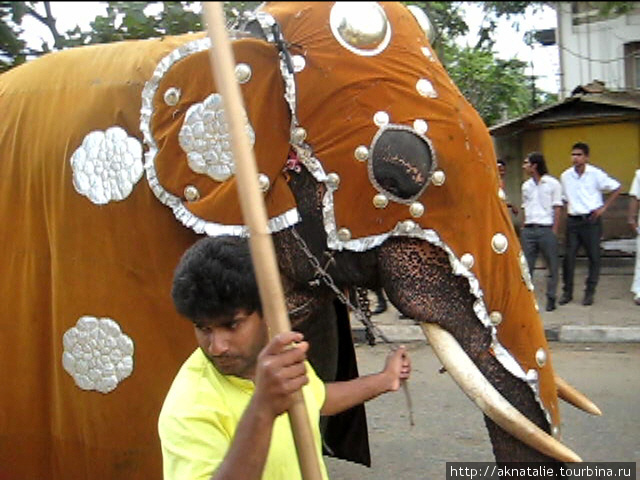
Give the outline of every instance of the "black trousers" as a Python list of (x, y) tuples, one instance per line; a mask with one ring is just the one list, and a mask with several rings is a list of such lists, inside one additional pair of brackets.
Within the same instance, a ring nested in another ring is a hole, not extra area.
[(568, 216), (567, 219), (565, 243), (565, 253), (563, 265), (563, 291), (571, 297), (573, 294), (575, 266), (576, 261), (577, 251), (581, 245), (585, 250), (588, 258), (588, 275), (585, 284), (585, 293), (594, 293), (598, 282), (601, 262), (600, 255), (600, 241), (602, 233), (602, 222), (600, 218), (595, 221), (589, 220), (588, 215), (582, 216)]

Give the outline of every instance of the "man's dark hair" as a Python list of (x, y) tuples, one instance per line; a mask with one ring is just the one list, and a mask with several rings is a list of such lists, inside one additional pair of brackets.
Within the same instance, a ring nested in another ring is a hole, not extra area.
[(581, 142), (577, 142), (572, 146), (572, 150), (577, 149), (582, 150), (585, 156), (589, 156), (589, 146), (585, 143)]
[(541, 176), (547, 174), (548, 170), (544, 156), (539, 152), (531, 152), (527, 157), (528, 162), (532, 165), (535, 165), (537, 173)]
[(221, 316), (232, 316), (239, 310), (244, 310), (248, 313), (258, 312), (262, 313), (258, 287), (253, 268), (248, 239), (230, 236), (205, 237), (193, 244), (183, 255), (175, 269), (171, 294), (177, 311), (182, 315), (194, 322)]

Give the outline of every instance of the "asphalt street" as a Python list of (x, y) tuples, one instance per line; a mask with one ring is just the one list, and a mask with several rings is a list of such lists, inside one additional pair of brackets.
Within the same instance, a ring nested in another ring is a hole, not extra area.
[[(481, 413), (446, 373), (439, 373), (440, 363), (426, 342), (413, 342), (408, 344), (413, 366), (413, 374), (409, 384), (415, 426), (409, 425), (409, 411), (402, 391), (384, 395), (368, 403), (367, 414), (373, 467), (369, 468), (340, 460), (325, 458), (331, 479), (406, 480), (445, 479), (446, 462), (492, 462), (494, 459)], [(594, 401), (604, 413), (598, 418), (584, 413), (565, 403), (561, 403), (562, 441), (587, 462), (637, 462), (640, 458), (640, 372), (640, 343), (575, 343), (558, 342), (551, 344), (552, 358), (556, 372)], [(369, 345), (359, 344), (356, 349), (361, 374), (372, 373), (380, 369), (389, 350), (386, 344)]]

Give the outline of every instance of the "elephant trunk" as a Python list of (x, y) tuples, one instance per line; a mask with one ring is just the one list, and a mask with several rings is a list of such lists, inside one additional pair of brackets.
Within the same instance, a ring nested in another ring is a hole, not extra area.
[[(503, 366), (492, 352), (492, 334), (479, 320), (474, 310), (475, 296), (471, 293), (467, 279), (453, 273), (447, 254), (440, 248), (422, 240), (406, 238), (390, 238), (380, 248), (378, 256), (380, 275), (384, 280), (384, 287), (389, 299), (400, 312), (422, 323), (434, 324), (449, 332), (484, 379), (506, 399), (505, 404), (518, 411), (537, 427), (535, 435), (544, 438), (552, 429), (530, 386)], [(521, 433), (513, 433), (501, 419), (496, 423), (487, 412), (485, 418), (497, 461), (553, 462), (553, 455), (565, 460), (579, 458), (568, 450), (559, 449), (564, 453), (556, 455), (555, 450), (543, 447), (541, 452), (523, 442), (532, 431), (530, 423)], [(448, 366), (452, 371), (455, 366)]]

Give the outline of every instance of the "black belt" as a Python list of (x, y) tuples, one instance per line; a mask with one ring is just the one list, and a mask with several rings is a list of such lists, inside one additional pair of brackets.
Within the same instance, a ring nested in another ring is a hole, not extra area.
[(529, 223), (524, 225), (525, 228), (551, 228), (552, 226), (553, 225), (549, 225), (537, 224)]
[(586, 220), (590, 219), (591, 213), (587, 213), (589, 214), (573, 215), (568, 215), (568, 217), (573, 219), (580, 220)]

